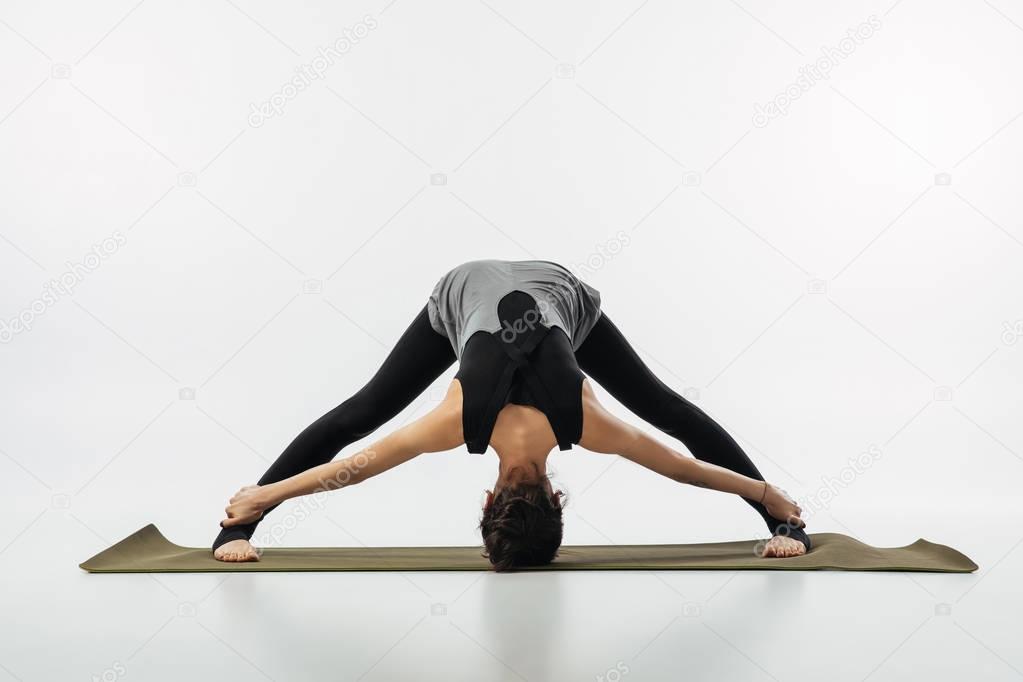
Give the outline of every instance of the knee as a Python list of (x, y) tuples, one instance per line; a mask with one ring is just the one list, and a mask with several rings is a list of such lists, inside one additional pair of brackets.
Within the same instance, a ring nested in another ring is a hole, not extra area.
[(669, 433), (673, 430), (682, 429), (690, 429), (705, 423), (709, 421), (709, 417), (698, 407), (672, 390), (657, 407), (654, 411), (655, 416), (651, 423), (656, 427)]
[(353, 441), (361, 439), (369, 435), (378, 427), (371, 404), (358, 396), (354, 396), (336, 407), (321, 418), (321, 422), (333, 433), (346, 440)]

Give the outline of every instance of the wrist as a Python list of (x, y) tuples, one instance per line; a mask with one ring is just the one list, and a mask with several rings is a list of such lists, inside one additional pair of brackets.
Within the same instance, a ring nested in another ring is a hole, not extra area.
[(279, 482), (260, 486), (256, 498), (257, 503), (260, 507), (262, 511), (282, 501), (277, 498), (279, 494)]
[(749, 484), (748, 493), (744, 497), (753, 502), (763, 504), (769, 492), (769, 484), (765, 481), (751, 479)]

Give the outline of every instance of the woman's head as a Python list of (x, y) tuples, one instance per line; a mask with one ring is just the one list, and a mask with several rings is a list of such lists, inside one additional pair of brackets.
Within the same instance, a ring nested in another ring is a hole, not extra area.
[(490, 442), (499, 458), (498, 476), (492, 492), (488, 490), (480, 526), (486, 554), (497, 571), (550, 563), (556, 555), (562, 540), (562, 516), (561, 491), (555, 493), (547, 473), (547, 458), (557, 443), (547, 417), (535, 407), (507, 403), (498, 415)]
[(486, 555), (496, 571), (506, 571), (522, 567), (548, 564), (554, 559), (561, 544), (563, 530), (561, 492), (553, 493), (549, 479), (544, 475), (540, 481), (522, 481), (500, 487), (496, 493), (488, 491), (480, 526)]

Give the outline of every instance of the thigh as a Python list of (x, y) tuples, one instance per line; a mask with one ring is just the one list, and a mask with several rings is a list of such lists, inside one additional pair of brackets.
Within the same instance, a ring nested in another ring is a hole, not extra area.
[(349, 401), (349, 407), (359, 407), (372, 413), (370, 420), (378, 425), (387, 421), (407, 406), (433, 383), (455, 360), (455, 355), (448, 338), (435, 330), (430, 323), (428, 309), (425, 305), (402, 335), (375, 374)]
[(666, 401), (679, 396), (658, 378), (643, 361), (607, 315), (603, 312), (587, 337), (575, 352), (575, 356), (581, 369), (598, 383), (623, 405), (638, 416), (651, 423), (658, 417)]
[[(288, 446), (257, 482), (261, 485), (271, 484), (331, 460), (339, 450), (367, 435), (400, 412), (454, 362), (454, 353), (446, 337), (435, 331), (430, 324), (428, 310), (425, 306), (402, 335), (381, 366), (367, 384), (354, 395), (306, 427)], [(222, 529), (213, 545), (214, 549), (231, 540), (251, 538), (259, 520), (251, 523)]]
[(727, 468), (755, 479), (762, 480), (762, 475), (731, 435), (703, 410), (678, 394), (653, 374), (609, 318), (603, 317), (577, 351), (581, 367), (629, 410), (664, 433), (682, 442), (695, 457)]

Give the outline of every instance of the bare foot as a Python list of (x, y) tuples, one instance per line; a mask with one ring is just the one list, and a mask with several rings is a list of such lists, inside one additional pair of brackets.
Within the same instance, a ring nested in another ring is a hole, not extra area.
[(778, 535), (771, 538), (766, 544), (761, 557), (790, 557), (802, 555), (806, 553), (806, 546), (801, 542), (793, 538), (781, 535)]
[(258, 561), (260, 557), (256, 548), (252, 546), (248, 540), (242, 539), (226, 542), (214, 551), (214, 558), (220, 561), (231, 562), (235, 562)]

